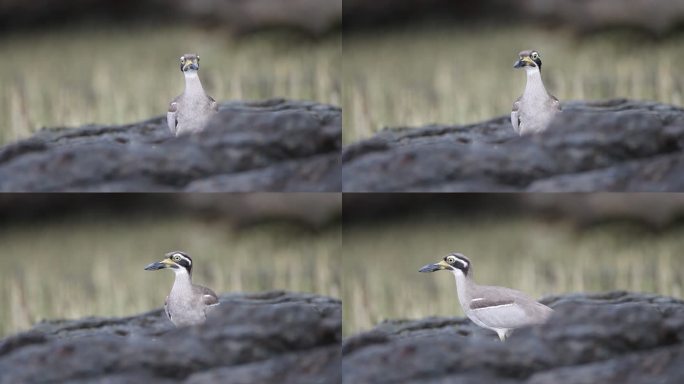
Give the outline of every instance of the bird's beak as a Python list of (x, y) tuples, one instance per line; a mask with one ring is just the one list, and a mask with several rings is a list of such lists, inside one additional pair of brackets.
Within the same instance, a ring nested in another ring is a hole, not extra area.
[(433, 272), (450, 268), (448, 264), (443, 260), (439, 262), (434, 264), (429, 264), (422, 267), (419, 271), (420, 272)]
[(516, 62), (515, 61), (514, 68), (521, 68), (525, 66), (534, 66), (534, 62), (532, 60), (529, 56), (525, 56)]
[(160, 261), (150, 264), (143, 269), (148, 270), (157, 270), (169, 268), (175, 268), (175, 263), (168, 259), (165, 259)]
[(199, 68), (198, 64), (191, 60), (188, 60), (183, 64), (182, 71), (193, 70), (198, 70)]

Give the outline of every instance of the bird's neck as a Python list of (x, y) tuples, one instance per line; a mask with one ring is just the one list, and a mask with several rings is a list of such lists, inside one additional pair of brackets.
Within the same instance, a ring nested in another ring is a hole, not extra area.
[(200, 80), (197, 71), (190, 71), (184, 72), (185, 80), (185, 93), (193, 95), (198, 94), (204, 95), (204, 91)]
[(535, 68), (527, 67), (526, 70), (527, 75), (527, 79), (526, 86), (524, 91), (524, 95), (532, 96), (539, 95), (546, 95), (546, 91), (544, 86), (539, 68)]
[(175, 274), (175, 280), (171, 291), (176, 293), (187, 292), (185, 291), (191, 292), (192, 289), (191, 276), (185, 269), (181, 269), (177, 270), (174, 270)]
[(456, 284), (457, 294), (462, 307), (464, 307), (469, 302), (468, 293), (471, 292), (471, 289), (474, 283), (471, 278), (470, 274), (467, 276), (459, 270), (453, 272), (455, 278)]

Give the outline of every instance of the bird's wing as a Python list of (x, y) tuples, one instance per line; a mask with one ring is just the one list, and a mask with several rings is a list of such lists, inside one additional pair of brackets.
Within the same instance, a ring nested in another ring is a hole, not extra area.
[(213, 111), (218, 112), (218, 104), (212, 97), (207, 95), (210, 101), (210, 106)]
[(172, 134), (176, 135), (177, 117), (176, 119), (178, 105), (176, 101), (174, 99), (169, 105), (168, 111), (167, 114), (167, 123), (168, 127)]
[(484, 324), (492, 328), (505, 328), (503, 329), (517, 328), (526, 325), (530, 325), (529, 319), (523, 308), (515, 302), (511, 302), (511, 303), (492, 306), (472, 310), (472, 313)]
[(552, 105), (557, 111), (561, 111), (561, 107), (560, 102), (555, 96), (549, 94), (550, 97), (552, 101)]
[(519, 98), (514, 102), (511, 114), (511, 123), (513, 127), (515, 132), (519, 134), (520, 133), (519, 128), (519, 117), (518, 113), (520, 104), (520, 98)]
[(493, 328), (514, 328), (544, 322), (552, 312), (551, 309), (537, 302), (520, 291), (502, 287), (482, 287), (478, 295), (472, 298), (470, 303), (470, 307), (474, 314), (484, 323)]
[(168, 308), (168, 295), (165, 300), (164, 309), (166, 314), (169, 319), (170, 320), (171, 320), (171, 316), (170, 312)]
[(201, 286), (194, 286), (196, 292), (202, 294), (202, 302), (206, 305), (208, 306), (220, 304), (219, 303), (218, 297), (215, 292), (208, 288)]

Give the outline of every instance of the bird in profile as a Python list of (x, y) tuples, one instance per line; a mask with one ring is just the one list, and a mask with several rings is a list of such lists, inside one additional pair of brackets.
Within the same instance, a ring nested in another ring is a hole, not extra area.
[(180, 69), (185, 78), (185, 88), (182, 94), (173, 99), (169, 105), (167, 116), (167, 123), (171, 133), (177, 136), (190, 133), (194, 133), (202, 131), (207, 122), (212, 115), (218, 112), (218, 105), (215, 100), (206, 93), (203, 88), (198, 75), (200, 56), (190, 53), (180, 57)]
[(170, 292), (165, 301), (165, 310), (166, 314), (173, 324), (177, 326), (182, 326), (199, 324), (203, 323), (206, 319), (208, 311), (219, 304), (218, 298), (214, 291), (208, 288), (191, 283), (192, 259), (188, 254), (179, 251), (175, 251), (166, 254), (166, 256), (163, 260), (147, 265), (144, 270), (152, 270), (171, 269), (175, 274), (175, 280)]
[(522, 96), (517, 99), (513, 105), (511, 116), (511, 122), (515, 131), (520, 135), (543, 132), (557, 113), (561, 111), (560, 102), (556, 97), (547, 92), (542, 80), (541, 73), (542, 62), (539, 53), (533, 50), (527, 50), (519, 53), (519, 60), (514, 64), (514, 68), (524, 68), (527, 75), (526, 85)]
[(552, 313), (552, 309), (536, 301), (519, 291), (503, 287), (478, 285), (473, 281), (471, 264), (470, 260), (460, 253), (452, 253), (437, 263), (425, 265), (418, 271), (423, 272), (432, 272), (443, 270), (451, 272), (455, 277), (459, 302), (466, 316), (478, 326), (495, 331), (498, 335), (501, 341), (505, 340), (514, 329), (526, 326), (545, 323)]

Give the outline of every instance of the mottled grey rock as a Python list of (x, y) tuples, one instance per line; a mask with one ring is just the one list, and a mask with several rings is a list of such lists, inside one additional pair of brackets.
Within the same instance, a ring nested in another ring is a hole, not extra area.
[(343, 344), (343, 383), (394, 383), (398, 382), (423, 383), (605, 383), (680, 383), (684, 378), (684, 301), (655, 295), (620, 292), (609, 292), (600, 294), (575, 294), (546, 298), (543, 302), (556, 309), (553, 315), (545, 325), (516, 330), (505, 343), (500, 342), (495, 333), (475, 326), (467, 318), (445, 319), (434, 318), (410, 321), (389, 321), (370, 331), (350, 337)]
[(139, 123), (122, 126), (88, 126), (74, 129), (44, 130), (27, 139), (0, 148), (0, 191), (36, 192), (41, 191), (138, 192), (143, 191), (243, 192), (264, 191), (337, 191), (341, 190), (339, 155), (341, 147), (341, 123), (340, 108), (308, 102), (270, 100), (263, 102), (232, 102), (223, 104), (220, 111), (209, 123), (204, 132), (189, 136), (173, 137), (166, 126), (166, 119), (161, 117)]
[(64, 382), (103, 383), (179, 382), (202, 383), (214, 382), (229, 383), (246, 383), (251, 382), (270, 383), (335, 383), (340, 381), (341, 305), (339, 300), (314, 295), (279, 292), (268, 292), (260, 294), (234, 294), (221, 296), (221, 304), (203, 325), (175, 329), (160, 309), (134, 317), (108, 319), (96, 318), (45, 322), (26, 332), (11, 336), (0, 341), (0, 383)]
[(520, 137), (514, 133), (508, 117), (497, 118), (483, 123), (465, 126), (432, 126), (410, 129), (388, 129), (367, 140), (350, 145), (343, 150), (343, 190), (350, 192), (415, 191), (532, 191), (536, 192), (561, 191), (680, 191), (684, 190), (684, 119), (684, 109), (656, 103), (624, 100), (613, 100), (600, 102), (569, 102), (546, 131), (540, 134)]

